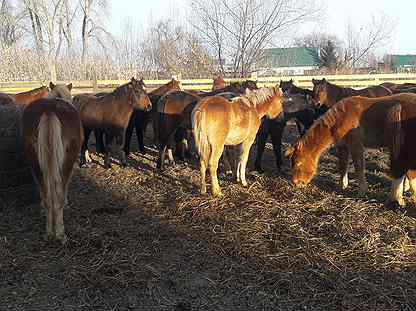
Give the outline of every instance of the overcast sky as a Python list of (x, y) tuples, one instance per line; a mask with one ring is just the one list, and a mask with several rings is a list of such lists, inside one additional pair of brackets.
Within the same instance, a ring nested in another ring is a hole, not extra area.
[[(416, 0), (351, 0), (345, 1), (323, 0), (327, 5), (325, 25), (318, 25), (308, 26), (308, 30), (312, 27), (318, 29), (322, 29), (327, 32), (333, 33), (342, 38), (345, 33), (345, 25), (349, 20), (353, 23), (363, 24), (371, 19), (371, 15), (381, 10), (395, 20), (397, 24), (394, 37), (390, 44), (386, 49), (392, 53), (411, 54), (416, 54), (416, 38), (415, 34), (416, 24)], [(129, 19), (136, 24), (146, 25), (150, 22), (165, 17), (186, 18), (185, 10), (189, 9), (189, 0), (152, 0), (148, 1), (138, 0), (125, 0), (121, 1), (109, 0), (111, 8), (111, 16), (109, 16), (109, 23), (114, 33), (119, 33), (124, 22)]]

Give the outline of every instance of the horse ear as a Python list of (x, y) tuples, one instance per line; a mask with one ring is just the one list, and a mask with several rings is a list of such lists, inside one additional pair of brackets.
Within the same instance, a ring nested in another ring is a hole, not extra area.
[(68, 85), (67, 83), (67, 87), (69, 91), (71, 91), (73, 87), (72, 83), (69, 83)]
[(295, 151), (295, 148), (294, 147), (290, 145), (285, 151), (284, 155), (285, 157), (290, 159), (293, 155)]
[(313, 77), (312, 82), (315, 86), (317, 83), (317, 82)]
[(327, 82), (325, 78), (323, 78), (322, 81), (324, 83), (326, 83)]
[(132, 82), (136, 81), (136, 80), (133, 76), (131, 79)]
[(54, 89), (56, 85), (52, 82), (50, 82), (49, 86), (52, 91)]
[(293, 84), (293, 79), (291, 79), (290, 82), (291, 83)]

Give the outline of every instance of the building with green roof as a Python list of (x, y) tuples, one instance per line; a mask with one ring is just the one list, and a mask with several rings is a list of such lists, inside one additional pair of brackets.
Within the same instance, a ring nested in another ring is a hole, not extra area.
[(319, 69), (319, 50), (315, 48), (295, 47), (293, 48), (270, 48), (264, 50), (264, 60), (261, 67), (258, 72), (259, 75), (303, 75), (308, 74), (308, 71)]
[(398, 72), (412, 72), (416, 71), (416, 55), (412, 55), (408, 54), (409, 55), (390, 55), (390, 60), (391, 66), (393, 71)]

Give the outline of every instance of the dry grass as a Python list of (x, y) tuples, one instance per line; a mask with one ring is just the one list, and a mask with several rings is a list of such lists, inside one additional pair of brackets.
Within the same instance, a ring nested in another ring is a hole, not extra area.
[(65, 213), (66, 229), (71, 239), (65, 247), (42, 241), (45, 220), (37, 205), (26, 204), (32, 199), (29, 194), (3, 193), (0, 215), (0, 310), (414, 310), (416, 305), (416, 222), (410, 212), (414, 206), (408, 199), (410, 210), (407, 216), (385, 209), (382, 204), (387, 195), (389, 182), (383, 173), (386, 161), (385, 155), (377, 151), (368, 153), (370, 190), (366, 197), (357, 197), (357, 183), (345, 192), (337, 187), (334, 156), (326, 154), (322, 162), (320, 175), (310, 187), (302, 190), (292, 187), (288, 179), (289, 168), (282, 174), (273, 171), (273, 160), (269, 149), (264, 163), (269, 173), (264, 176), (250, 175), (248, 189), (237, 185), (228, 177), (222, 176), (220, 181), (225, 197), (216, 199), (198, 194), (199, 174), (193, 165), (177, 165), (160, 174), (155, 169), (155, 155), (153, 151), (146, 155), (134, 154), (130, 160), (130, 168), (122, 169), (116, 164), (112, 170), (103, 170), (100, 156), (94, 157), (99, 163), (87, 169), (77, 169), (70, 189), (70, 207)]

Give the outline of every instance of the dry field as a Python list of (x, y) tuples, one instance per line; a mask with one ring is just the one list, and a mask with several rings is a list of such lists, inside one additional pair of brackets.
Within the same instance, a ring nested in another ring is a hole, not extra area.
[[(371, 189), (366, 197), (358, 197), (356, 181), (347, 191), (341, 191), (337, 185), (335, 157), (328, 153), (322, 158), (319, 175), (310, 187), (300, 190), (290, 186), (287, 162), (283, 173), (276, 173), (270, 147), (265, 158), (265, 176), (249, 174), (249, 188), (236, 185), (230, 177), (222, 176), (220, 182), (225, 196), (219, 199), (198, 195), (199, 174), (194, 163), (189, 165), (181, 164), (160, 173), (155, 170), (155, 151), (151, 148), (146, 156), (135, 152), (129, 161), (130, 167), (122, 170), (117, 164), (110, 170), (103, 170), (101, 156), (92, 155), (97, 162), (87, 169), (76, 169), (70, 188), (70, 206), (65, 212), (65, 220), (69, 241), (64, 247), (44, 241), (45, 221), (38, 205), (31, 203), (34, 194), (24, 189), (0, 193), (0, 310), (183, 310), (416, 310), (416, 234), (415, 205), (407, 194), (408, 212), (404, 214), (384, 209), (383, 202), (388, 195), (389, 181), (385, 175), (387, 156), (379, 151), (368, 151), (368, 178)], [(285, 141), (294, 140), (289, 128)]]

